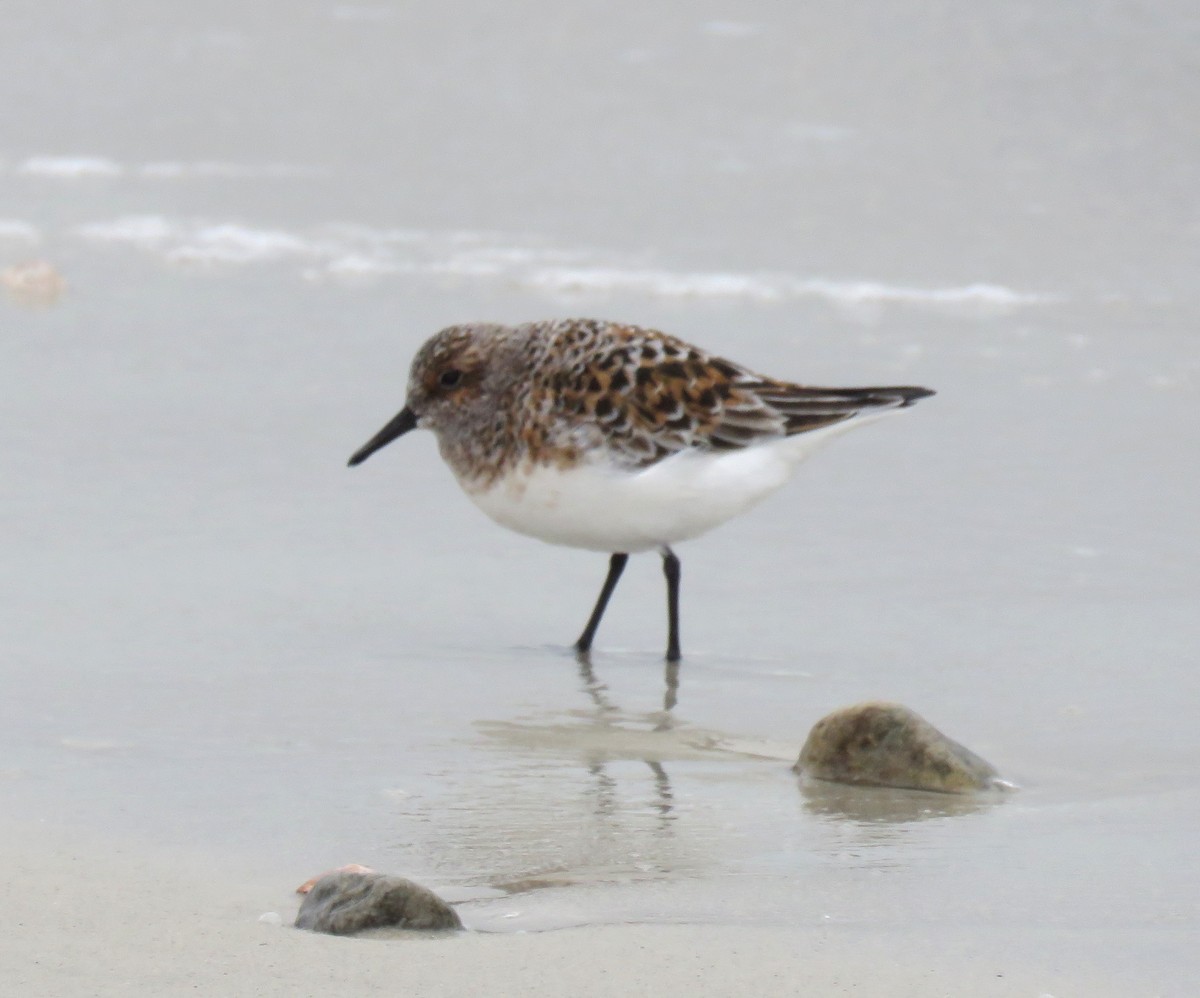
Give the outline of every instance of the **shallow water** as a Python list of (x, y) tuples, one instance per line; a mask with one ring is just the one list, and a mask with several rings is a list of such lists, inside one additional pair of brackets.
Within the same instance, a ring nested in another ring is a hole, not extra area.
[[(1074, 955), (1154, 993), (1183, 993), (1195, 974), (1197, 778), (1197, 377), (1197, 170), (1194, 81), (1181, 54), (1197, 26), (1182, 4), (1133, 23), (1120, 5), (1016, 6), (937, 17), (876, 3), (828, 16), (764, 4), (646, 11), (547, 7), (535, 22), (475, 3), (437, 12), (390, 5), (208, 5), (190, 12), (125, 3), (73, 14), (15, 2), (0, 42), (0, 82), (13, 97), (0, 156), (0, 265), (47, 258), (68, 281), (58, 304), (34, 310), (2, 298), (0, 521), (5, 524), (0, 776), (13, 815), (253, 860), (288, 884), (349, 860), (412, 876), (463, 900), (468, 923), (496, 931), (624, 921), (827, 922), (952, 940), (974, 930), (1051, 961), (1068, 933)], [(657, 558), (634, 559), (604, 622), (589, 672), (568, 651), (605, 573), (603, 557), (544, 546), (494, 528), (460, 495), (427, 435), (412, 435), (352, 473), (345, 458), (401, 406), (407, 361), (427, 334), (451, 321), (593, 314), (662, 327), (762, 370), (813, 383), (928, 383), (939, 396), (831, 445), (766, 505), (683, 548), (683, 661), (674, 709), (665, 712), (663, 585)], [(980, 800), (799, 785), (789, 768), (810, 725), (829, 710), (867, 697), (900, 700), (994, 763), (1021, 790)]]

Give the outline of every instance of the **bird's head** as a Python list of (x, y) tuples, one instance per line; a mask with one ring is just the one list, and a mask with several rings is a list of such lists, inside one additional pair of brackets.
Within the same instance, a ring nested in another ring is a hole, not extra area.
[(457, 428), (468, 428), (490, 416), (489, 389), (490, 361), (506, 327), (482, 323), (451, 326), (434, 335), (419, 350), (412, 363), (408, 379), (406, 404), (402, 410), (349, 459), (349, 466), (359, 465), (375, 452), (414, 428), (430, 429), (440, 433), (452, 433)]

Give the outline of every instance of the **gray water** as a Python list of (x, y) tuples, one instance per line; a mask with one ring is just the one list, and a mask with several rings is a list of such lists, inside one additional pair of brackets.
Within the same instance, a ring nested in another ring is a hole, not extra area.
[[(627, 921), (766, 922), (912, 932), (915, 940), (994, 940), (998, 951), (1097, 968), (1128, 981), (1131, 993), (1189, 994), (1197, 963), (1197, 535), (1200, 252), (1197, 19), (1189, 4), (854, 5), (809, 11), (769, 3), (620, 5), (157, 4), (49, 5), (13, 0), (0, 39), (0, 265), (47, 259), (68, 282), (61, 300), (36, 309), (0, 297), (0, 522), (3, 526), (0, 776), (10, 815), (252, 862), (287, 885), (348, 860), (407, 874), (463, 899), (468, 923), (497, 930)], [(354, 472), (345, 458), (399, 408), (410, 355), (437, 327), (470, 319), (513, 321), (577, 313), (657, 326), (779, 377), (814, 383), (927, 383), (938, 396), (824, 450), (777, 497), (710, 536), (682, 547), (684, 660), (674, 709), (665, 713), (663, 584), (656, 557), (634, 559), (602, 627), (589, 673), (568, 652), (604, 577), (604, 557), (541, 545), (495, 528), (461, 496), (427, 434), (409, 436)], [(869, 697), (902, 701), (994, 763), (1020, 790), (980, 801), (799, 786), (789, 767), (809, 727), (828, 710)]]

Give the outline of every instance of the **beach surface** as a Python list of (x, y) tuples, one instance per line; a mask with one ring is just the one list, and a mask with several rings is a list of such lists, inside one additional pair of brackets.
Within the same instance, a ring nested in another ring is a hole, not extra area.
[(943, 932), (936, 942), (916, 937), (907, 926), (884, 931), (836, 925), (774, 926), (671, 924), (615, 925), (523, 934), (467, 930), (447, 936), (378, 934), (352, 940), (282, 928), (297, 905), (268, 880), (201, 857), (154, 855), (110, 843), (89, 843), (5, 829), (4, 861), (11, 871), (0, 894), (10, 927), (0, 951), (0, 972), (10, 993), (25, 996), (142, 996), (192, 993), (285, 996), (328, 994), (489, 995), (650, 995), (672, 993), (707, 996), (747, 994), (885, 995), (906, 998), (1080, 994), (1100, 998), (1129, 995), (1129, 979), (1102, 978), (1086, 966), (1094, 941), (1069, 930), (984, 936), (968, 931)]
[[(1195, 13), (1186, 3), (959, 6), (865, 3), (805, 11), (773, 3), (624, 5), (352, 4), (57, 5), (11, 0), (0, 42), (6, 125), (0, 140), (0, 634), (0, 851), (1, 979), (19, 996), (355, 993), (1192, 996), (1200, 976), (1200, 769), (1197, 496), (1200, 492), (1200, 150)], [(585, 664), (570, 651), (605, 574), (604, 556), (543, 545), (496, 528), (462, 496), (428, 434), (413, 433), (352, 471), (345, 460), (403, 405), (408, 362), (423, 340), (445, 324), (576, 315), (656, 326), (775, 377), (818, 385), (925, 384), (939, 394), (833, 443), (760, 508), (681, 547), (683, 665), (664, 669), (665, 611), (659, 559), (633, 558)], [(811, 726), (831, 710), (871, 698), (901, 702), (993, 764), (1018, 789), (965, 798), (802, 783), (790, 769)], [(334, 939), (291, 930), (297, 883), (352, 861), (420, 881), (454, 903), (469, 931), (449, 938)]]

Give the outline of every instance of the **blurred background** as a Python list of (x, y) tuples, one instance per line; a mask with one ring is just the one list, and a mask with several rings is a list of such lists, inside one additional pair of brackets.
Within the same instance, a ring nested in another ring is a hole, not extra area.
[[(0, 522), (3, 526), (2, 776), (13, 815), (254, 862), (288, 885), (333, 862), (364, 861), (473, 898), (476, 923), (531, 928), (622, 920), (794, 920), (1026, 939), (1030, 953), (1069, 944), (1094, 963), (1168, 989), (1199, 918), (1195, 902), (1197, 547), (1200, 14), (1186, 3), (513, 4), (8, 2), (0, 35)], [(413, 435), (352, 473), (345, 458), (400, 407), (412, 352), (447, 323), (586, 315), (656, 326), (778, 377), (819, 384), (922, 383), (940, 393), (911, 412), (837, 442), (765, 506), (682, 550), (684, 661), (677, 708), (664, 715), (662, 582), (656, 558), (635, 560), (608, 614), (588, 673), (568, 653), (604, 575), (603, 557), (543, 546), (490, 525), (460, 494), (427, 435)], [(1024, 789), (1003, 802), (852, 804), (798, 787), (788, 767), (811, 724), (830, 709), (869, 697), (901, 700), (989, 759)]]

